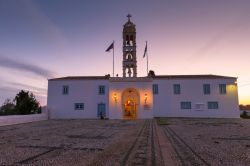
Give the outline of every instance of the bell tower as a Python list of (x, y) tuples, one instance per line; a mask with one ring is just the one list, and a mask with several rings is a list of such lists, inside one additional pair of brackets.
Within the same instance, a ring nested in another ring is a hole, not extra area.
[(123, 31), (123, 77), (137, 77), (137, 67), (136, 50), (136, 30), (135, 25), (134, 23), (130, 21), (131, 15), (129, 14), (126, 16), (128, 17), (128, 21), (124, 24)]

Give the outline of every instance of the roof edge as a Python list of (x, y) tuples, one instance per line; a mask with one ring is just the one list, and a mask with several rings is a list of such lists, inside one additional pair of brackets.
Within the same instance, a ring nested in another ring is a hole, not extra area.
[(156, 75), (152, 77), (155, 79), (237, 79), (237, 77), (225, 76), (217, 75), (209, 74), (205, 74), (203, 75)]
[(64, 80), (107, 80), (111, 77), (108, 75), (104, 76), (72, 76), (62, 77), (49, 79), (49, 81), (53, 81)]
[[(237, 77), (226, 76), (216, 75), (208, 74), (206, 75), (157, 75), (149, 77), (148, 76), (144, 77), (136, 77), (141, 79), (145, 78), (160, 79), (237, 79)], [(52, 81), (67, 80), (111, 80), (109, 79), (114, 80), (120, 79), (118, 80), (125, 80), (122, 78), (110, 77), (110, 75), (106, 75), (104, 76), (71, 76), (63, 77), (48, 79), (48, 81)]]

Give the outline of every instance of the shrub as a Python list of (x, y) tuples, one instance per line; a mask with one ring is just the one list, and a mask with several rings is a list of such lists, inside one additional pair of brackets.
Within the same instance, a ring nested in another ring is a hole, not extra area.
[(0, 115), (12, 115), (16, 114), (15, 109), (15, 105), (10, 99), (6, 99), (2, 106), (1, 105), (0, 111)]
[(246, 111), (243, 111), (240, 116), (241, 118), (246, 119), (250, 119), (250, 117), (247, 113)]
[(167, 119), (168, 118), (162, 118), (159, 117), (155, 118), (158, 125), (169, 125), (169, 123)]

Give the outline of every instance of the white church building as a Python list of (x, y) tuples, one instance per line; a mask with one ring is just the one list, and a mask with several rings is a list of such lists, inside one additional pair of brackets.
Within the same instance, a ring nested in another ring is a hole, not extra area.
[(136, 30), (135, 25), (130, 19), (131, 15), (128, 15), (128, 19), (123, 28), (123, 77), (97, 76), (79, 76), (56, 78), (48, 80), (48, 99), (47, 103), (49, 112), (50, 119), (96, 119), (102, 116), (111, 119), (142, 119), (158, 117), (197, 117), (220, 118), (239, 118), (238, 102), (237, 77), (232, 77), (213, 75), (154, 75), (154, 73), (149, 73), (149, 75), (144, 77), (137, 77), (136, 41)]

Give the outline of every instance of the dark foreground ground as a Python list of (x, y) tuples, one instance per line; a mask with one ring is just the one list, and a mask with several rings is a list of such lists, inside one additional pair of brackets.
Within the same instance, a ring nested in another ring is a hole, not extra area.
[(135, 120), (135, 121), (121, 120), (52, 120), (16, 125), (0, 127), (0, 165), (113, 165), (155, 165), (159, 166), (164, 165), (242, 165), (250, 165), (250, 120), (236, 119), (179, 119), (164, 119), (162, 125), (158, 126), (155, 120)]
[(235, 166), (250, 166), (250, 120), (242, 119), (168, 119), (166, 123), (170, 125), (162, 125), (161, 128), (168, 141), (170, 145), (169, 149), (173, 149), (172, 150), (171, 154), (173, 158), (178, 160), (178, 165), (212, 165)]
[(153, 120), (138, 120), (134, 121), (114, 120), (48, 120), (50, 121), (45, 121), (2, 127), (0, 127), (0, 165), (67, 165), (150, 165), (163, 165), (159, 153), (160, 151), (157, 142), (157, 138), (155, 130), (155, 124)]

